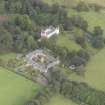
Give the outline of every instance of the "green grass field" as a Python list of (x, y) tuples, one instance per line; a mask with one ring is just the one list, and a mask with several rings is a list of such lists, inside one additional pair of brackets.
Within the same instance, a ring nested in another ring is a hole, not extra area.
[(63, 96), (57, 95), (55, 96), (53, 96), (50, 101), (50, 102), (45, 105), (78, 105), (68, 99), (64, 98)]
[[(98, 52), (95, 56), (91, 58), (91, 60), (87, 65), (85, 69), (86, 69), (85, 77), (78, 76), (74, 73), (70, 75), (70, 78), (74, 79), (72, 80), (77, 80), (86, 82), (87, 83), (91, 86), (98, 89), (105, 91), (105, 58), (104, 60), (105, 54), (105, 49), (102, 49), (104, 50)], [(92, 29), (96, 26), (101, 26), (104, 31), (104, 37), (105, 35), (105, 10), (102, 10), (102, 11), (98, 13), (93, 11), (87, 12), (81, 12), (77, 13), (76, 11), (70, 9), (69, 12), (68, 12), (70, 16), (75, 15), (79, 15), (83, 17), (84, 17), (85, 21), (86, 19), (89, 25), (89, 30), (92, 31), (94, 30)], [(104, 3), (105, 1), (105, 0), (103, 1)], [(100, 2), (99, 0), (98, 2)]]
[(73, 6), (77, 4), (79, 0), (42, 0), (45, 2), (49, 4), (53, 4), (57, 3), (61, 5), (66, 5), (64, 6), (69, 7)]
[(86, 69), (85, 77), (77, 76), (75, 73), (71, 74), (70, 73), (70, 78), (74, 79), (72, 80), (77, 80), (82, 81), (87, 83), (91, 86), (98, 89), (105, 91), (105, 49), (104, 49), (99, 52), (93, 57), (92, 58), (91, 60), (87, 65), (85, 69)]
[(8, 53), (0, 54), (0, 59), (5, 60), (13, 59), (16, 58), (16, 53), (15, 53), (9, 52), (11, 53), (6, 54)]
[(39, 87), (40, 89), (39, 85), (36, 84), (28, 80), (23, 77), (17, 75), (11, 72), (10, 72), (7, 70), (0, 67), (0, 105), (23, 105), (24, 103), (25, 102), (31, 98), (35, 93), (35, 92)]
[(105, 0), (80, 0), (85, 2), (88, 3), (95, 3), (100, 5), (105, 6)]
[(104, 31), (104, 37), (105, 35), (105, 11), (103, 11), (99, 13), (93, 12), (86, 12), (88, 13), (84, 12), (83, 12), (79, 14), (85, 18), (83, 19), (86, 19), (89, 25), (89, 30), (94, 30), (92, 29), (96, 26), (101, 26)]
[(71, 9), (68, 10), (68, 15), (70, 16), (75, 15), (79, 15), (83, 17), (84, 17), (85, 20), (87, 20), (89, 27), (88, 29), (91, 31), (93, 31), (93, 28), (96, 26), (101, 26), (101, 27), (104, 31), (104, 37), (105, 35), (105, 27), (104, 29), (105, 25), (105, 10), (104, 10), (100, 12), (88, 11), (90, 12), (77, 12)]
[(67, 33), (59, 35), (57, 42), (57, 45), (68, 48), (70, 50), (74, 50), (78, 51), (81, 47), (77, 44), (74, 42), (76, 41), (70, 40), (70, 38), (69, 34), (65, 34)]
[(76, 5), (78, 2), (83, 1), (87, 3), (95, 3), (100, 5), (105, 6), (105, 0), (42, 0), (45, 2), (51, 4), (58, 3), (62, 5), (64, 5), (68, 7)]
[[(87, 83), (91, 86), (98, 89), (105, 91), (105, 58), (104, 60), (105, 56), (105, 49), (101, 50), (103, 51), (99, 51), (94, 57), (93, 56), (87, 65), (85, 69), (86, 69), (85, 77), (78, 76), (74, 73), (70, 74), (70, 76), (69, 77), (74, 80), (82, 81)], [(70, 17), (72, 15), (79, 15), (83, 17), (84, 17), (84, 19), (88, 21), (89, 26), (89, 30), (92, 31), (94, 30), (92, 29), (96, 26), (101, 26), (104, 31), (104, 37), (105, 35), (105, 12), (104, 10), (99, 13), (93, 11), (87, 12), (83, 12), (77, 13), (76, 11), (72, 10), (70, 10), (69, 13)], [(66, 45), (68, 49), (70, 47), (68, 43), (67, 45), (67, 38), (65, 37), (60, 36), (63, 38), (59, 38), (61, 39), (57, 42), (62, 45)], [(66, 39), (65, 44), (64, 41), (63, 43), (64, 39)], [(72, 43), (71, 46), (73, 46)], [(75, 45), (74, 48), (76, 48)]]

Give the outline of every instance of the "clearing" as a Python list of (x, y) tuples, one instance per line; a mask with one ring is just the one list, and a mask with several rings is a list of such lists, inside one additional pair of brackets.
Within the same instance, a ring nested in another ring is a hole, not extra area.
[(81, 47), (77, 44), (76, 43), (76, 42), (71, 39), (70, 40), (70, 35), (66, 33), (62, 33), (64, 34), (60, 34), (57, 41), (57, 45), (62, 46), (60, 47), (65, 47), (70, 50), (76, 50), (76, 51), (80, 50)]
[(23, 105), (24, 103), (25, 102), (30, 99), (32, 98), (32, 97), (39, 88), (40, 88), (39, 85), (38, 85), (34, 83), (29, 80), (25, 79), (25, 78), (11, 72), (5, 69), (0, 67), (0, 105)]
[(86, 69), (85, 77), (83, 77), (79, 76), (74, 73), (70, 74), (70, 78), (77, 81), (82, 81), (87, 83), (91, 86), (98, 89), (105, 91), (105, 58), (104, 60), (105, 56), (105, 48), (99, 52), (94, 56), (92, 58), (90, 61), (87, 65), (85, 69)]
[(15, 59), (16, 57), (16, 53), (10, 52), (11, 53), (6, 54), (8, 53), (0, 54), (0, 59), (5, 60)]
[(94, 30), (92, 29), (96, 26), (101, 26), (101, 27), (104, 31), (104, 37), (105, 35), (105, 27), (104, 29), (105, 25), (105, 17), (104, 19), (105, 15), (105, 10), (103, 10), (99, 12), (90, 11), (88, 12), (76, 12), (76, 11), (72, 9), (68, 9), (68, 15), (70, 16), (75, 15), (79, 15), (83, 17), (84, 17), (85, 20), (87, 20), (89, 26), (89, 30), (92, 31)]
[(64, 5), (68, 7), (76, 5), (78, 2), (83, 1), (87, 3), (95, 3), (100, 5), (105, 6), (105, 0), (42, 0), (45, 1), (45, 2), (50, 4), (59, 3), (60, 5)]
[(53, 96), (50, 101), (50, 102), (45, 105), (78, 105), (68, 99), (64, 98), (63, 96), (57, 95), (55, 96)]

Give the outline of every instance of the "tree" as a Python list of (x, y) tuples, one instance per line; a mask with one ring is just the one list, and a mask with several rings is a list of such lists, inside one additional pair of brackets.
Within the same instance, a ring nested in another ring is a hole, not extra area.
[(56, 13), (59, 11), (59, 5), (57, 4), (53, 4), (51, 10), (51, 12), (55, 14)]
[(26, 42), (27, 48), (29, 49), (33, 49), (37, 47), (37, 44), (32, 36), (28, 36)]
[(97, 48), (101, 48), (105, 45), (104, 44), (103, 31), (101, 27), (99, 26), (95, 26), (97, 27), (94, 27), (93, 35), (94, 33), (94, 35), (91, 41), (93, 46), (93, 47)]
[(93, 47), (98, 48), (103, 48), (104, 44), (104, 40), (103, 37), (97, 36), (93, 38), (92, 43)]
[(86, 20), (84, 20), (84, 18), (80, 16), (76, 15), (78, 16), (73, 16), (72, 15), (71, 20), (74, 25), (75, 26), (80, 28), (85, 31), (87, 31), (88, 27), (88, 24)]
[(83, 22), (81, 22), (80, 28), (84, 30), (85, 31), (87, 31), (88, 27), (88, 23), (85, 19)]
[(103, 31), (101, 27), (100, 26), (96, 26), (96, 28), (95, 26), (93, 32), (95, 36), (103, 35)]
[(16, 40), (14, 44), (14, 47), (15, 51), (20, 52), (24, 51), (23, 50), (23, 46), (24, 47), (23, 41), (19, 40)]
[(71, 64), (78, 66), (83, 65), (87, 64), (86, 63), (86, 60), (76, 55), (77, 56), (74, 56), (71, 60)]
[(87, 4), (82, 1), (78, 3), (76, 7), (76, 10), (81, 12), (82, 11), (89, 11), (89, 7), (88, 4)]
[(18, 15), (14, 18), (14, 24), (15, 24), (19, 26), (24, 30), (32, 30), (33, 29), (33, 25), (32, 21), (31, 21), (29, 16), (27, 15), (22, 15), (24, 16)]
[(86, 46), (85, 42), (85, 38), (83, 37), (76, 37), (76, 43), (80, 45), (80, 46), (84, 48)]
[(11, 34), (6, 30), (2, 28), (0, 30), (0, 47), (6, 49), (11, 49), (13, 46), (12, 47), (13, 43), (13, 39)]
[(63, 26), (64, 30), (71, 30), (73, 25), (70, 18), (66, 18)]
[(82, 58), (84, 58), (87, 62), (90, 58), (90, 56), (87, 50), (82, 49), (78, 51), (77, 54), (79, 56)]

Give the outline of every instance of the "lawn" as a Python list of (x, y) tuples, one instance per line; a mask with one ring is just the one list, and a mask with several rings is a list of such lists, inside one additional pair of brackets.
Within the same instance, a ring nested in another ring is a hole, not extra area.
[(0, 54), (0, 59), (5, 60), (13, 59), (16, 58), (16, 53), (10, 52), (11, 53), (6, 54), (8, 53)]
[(104, 31), (104, 37), (105, 35), (105, 10), (103, 10), (100, 12), (88, 11), (90, 12), (77, 12), (71, 9), (68, 10), (68, 15), (70, 16), (75, 15), (79, 15), (83, 17), (84, 17), (85, 20), (87, 20), (89, 26), (89, 30), (92, 31), (94, 30), (92, 29), (96, 26), (101, 26), (101, 27)]
[(51, 4), (58, 3), (62, 5), (64, 5), (68, 7), (76, 5), (79, 1), (84, 1), (86, 3), (95, 3), (100, 5), (105, 6), (105, 0), (42, 0), (45, 2)]
[(66, 5), (64, 6), (70, 7), (76, 5), (79, 0), (42, 0), (45, 2), (49, 4), (52, 4), (57, 3), (61, 5)]
[(60, 34), (57, 41), (57, 45), (68, 48), (70, 50), (74, 50), (78, 51), (81, 47), (77, 44), (76, 45), (75, 41), (71, 40), (69, 35), (65, 33), (66, 34)]
[(93, 30), (93, 27), (96, 26), (101, 26), (104, 31), (104, 35), (105, 33), (105, 12), (103, 11), (99, 13), (95, 12), (91, 12), (93, 11), (89, 12), (83, 12), (79, 14), (85, 18), (83, 19), (86, 19), (89, 25), (89, 29), (92, 30)]
[[(91, 60), (87, 65), (85, 69), (86, 69), (85, 77), (82, 77), (78, 76), (74, 73), (70, 75), (70, 78), (74, 79), (72, 80), (77, 80), (86, 82), (87, 83), (91, 86), (98, 89), (105, 91), (105, 49), (104, 49), (100, 51), (94, 56), (93, 56)], [(77, 13), (77, 12), (71, 9), (70, 9), (68, 13), (69, 13), (70, 17), (72, 15), (79, 15), (83, 17), (84, 17), (85, 21), (86, 19), (89, 25), (89, 30), (92, 31), (94, 30), (92, 29), (96, 26), (101, 26), (104, 31), (104, 37), (105, 35), (105, 10), (102, 11), (98, 13), (98, 12), (91, 11), (89, 12), (81, 12)]]
[(81, 0), (87, 3), (95, 3), (100, 5), (105, 6), (105, 0)]
[(29, 80), (25, 79), (25, 78), (20, 76), (8, 71), (8, 70), (5, 69), (0, 67), (0, 105), (23, 105), (24, 103), (25, 102), (31, 98), (35, 93), (38, 88), (40, 88), (39, 85), (38, 85), (34, 83)]
[(50, 101), (50, 102), (45, 105), (78, 105), (68, 99), (64, 98), (63, 96), (57, 95), (55, 96), (53, 96)]
[(94, 56), (92, 58), (88, 64), (87, 65), (85, 69), (86, 69), (85, 77), (77, 76), (75, 73), (71, 74), (70, 73), (70, 78), (74, 79), (72, 80), (77, 80), (86, 82), (87, 83), (91, 86), (98, 89), (105, 91), (105, 48), (99, 52)]

